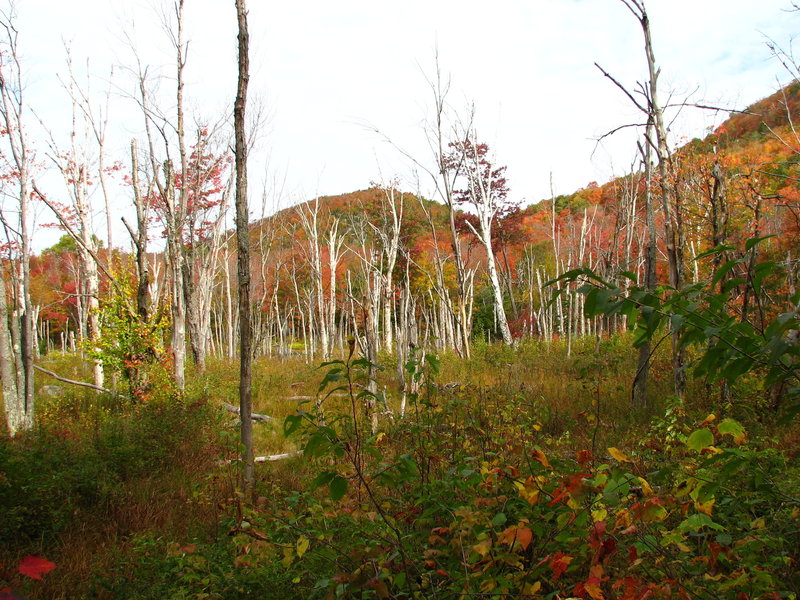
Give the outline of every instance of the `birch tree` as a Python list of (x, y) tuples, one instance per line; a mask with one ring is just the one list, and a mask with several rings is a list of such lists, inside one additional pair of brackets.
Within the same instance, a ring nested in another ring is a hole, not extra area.
[[(8, 11), (0, 13), (0, 116), (2, 122), (3, 168), (10, 175), (2, 180), (3, 204), (0, 216), (7, 233), (11, 235), (7, 248), (12, 254), (12, 296), (14, 304), (9, 320), (4, 319), (0, 325), (0, 371), (3, 376), (3, 389), (7, 423), (10, 434), (32, 428), (35, 420), (34, 393), (34, 349), (35, 337), (34, 318), (30, 295), (30, 284), (32, 163), (33, 159), (25, 128), (27, 113), (18, 41), (19, 33), (14, 24), (16, 14), (13, 2)], [(14, 383), (7, 379), (10, 372), (14, 373)], [(4, 308), (0, 305), (0, 320)]]
[(502, 218), (514, 205), (507, 200), (508, 188), (505, 176), (505, 167), (495, 167), (488, 159), (488, 145), (477, 142), (474, 132), (463, 141), (451, 144), (453, 150), (448, 159), (448, 167), (460, 177), (465, 187), (455, 190), (454, 195), (457, 201), (462, 204), (468, 204), (474, 209), (478, 223), (477, 228), (466, 218), (466, 224), (483, 246), (486, 254), (486, 267), (493, 296), (495, 316), (503, 341), (507, 345), (513, 345), (513, 340), (508, 323), (504, 306), (504, 296), (498, 273), (495, 256), (492, 229), (497, 219)]
[(375, 234), (379, 238), (381, 250), (383, 254), (382, 291), (383, 338), (385, 350), (392, 352), (393, 348), (393, 336), (394, 328), (393, 309), (394, 287), (393, 278), (399, 252), (405, 204), (405, 195), (397, 189), (399, 184), (396, 180), (387, 185), (381, 187), (382, 194), (381, 203), (383, 218), (380, 224), (371, 224)]
[[(455, 346), (464, 358), (470, 358), (471, 320), (469, 316), (471, 309), (471, 279), (462, 252), (460, 235), (456, 226), (456, 212), (454, 192), (455, 179), (458, 175), (460, 165), (453, 165), (451, 153), (449, 151), (448, 112), (447, 98), (450, 88), (450, 82), (443, 80), (439, 66), (437, 54), (435, 80), (429, 80), (433, 101), (434, 114), (432, 123), (429, 127), (428, 139), (436, 165), (435, 171), (428, 171), (431, 176), (437, 192), (447, 208), (449, 229), (452, 245), (457, 281), (457, 295), (454, 315), (458, 333), (454, 340)], [(471, 128), (469, 123), (465, 129)]]

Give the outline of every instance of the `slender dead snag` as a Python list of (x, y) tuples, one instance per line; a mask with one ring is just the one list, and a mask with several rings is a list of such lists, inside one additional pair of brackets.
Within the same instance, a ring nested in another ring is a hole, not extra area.
[(242, 477), (242, 489), (246, 500), (252, 496), (254, 487), (254, 463), (251, 386), (252, 348), (252, 335), (250, 301), (249, 213), (247, 195), (247, 159), (248, 151), (245, 127), (245, 119), (249, 78), (249, 40), (247, 14), (245, 0), (236, 0), (236, 7), (238, 27), (238, 66), (237, 93), (234, 106), (236, 193), (237, 270), (239, 289), (240, 353), (240, 378), (239, 387), (243, 470)]
[[(307, 256), (312, 273), (313, 283), (313, 292), (316, 304), (320, 346), (320, 350), (323, 360), (328, 360), (330, 356), (331, 343), (328, 326), (332, 321), (327, 317), (328, 307), (325, 301), (324, 286), (324, 280), (321, 239), (319, 223), (319, 196), (312, 201), (298, 205), (296, 209), (302, 226), (308, 240)], [(310, 317), (314, 316), (310, 313)]]
[[(103, 364), (99, 357), (98, 345), (101, 335), (99, 293), (98, 239), (93, 235), (92, 220), (93, 210), (90, 191), (96, 177), (104, 178), (103, 152), (104, 134), (99, 132), (91, 117), (88, 95), (77, 83), (71, 55), (67, 50), (67, 64), (69, 79), (65, 86), (71, 100), (72, 113), (69, 150), (63, 150), (49, 130), (50, 159), (61, 174), (69, 202), (67, 206), (51, 201), (45, 202), (55, 213), (60, 222), (68, 222), (72, 225), (67, 230), (78, 246), (79, 267), (77, 274), (76, 288), (83, 298), (78, 311), (78, 335), (81, 340), (89, 340), (95, 352), (93, 360), (94, 383), (99, 388), (103, 388), (104, 380)], [(101, 157), (97, 163), (90, 157), (90, 129), (93, 129)], [(102, 189), (107, 190), (104, 183)]]
[[(648, 106), (656, 134), (655, 147), (657, 153), (661, 195), (669, 268), (670, 285), (677, 290), (683, 286), (683, 253), (682, 214), (679, 195), (674, 194), (674, 198), (670, 198), (669, 173), (670, 158), (667, 140), (667, 134), (663, 116), (663, 110), (658, 101), (658, 78), (661, 70), (656, 67), (648, 17), (643, 2), (630, 1), (636, 9), (632, 11), (640, 22), (644, 36), (649, 75), (649, 83)], [(676, 331), (672, 337), (674, 390), (677, 397), (684, 397), (686, 379), (683, 367), (684, 357), (679, 342), (679, 335)], [(654, 144), (651, 138), (647, 143)]]
[(5, 279), (2, 272), (0, 272), (0, 380), (2, 384), (4, 406), (8, 431), (13, 436), (18, 430), (23, 428), (23, 413), (19, 407), (19, 397), (15, 369), (14, 352), (11, 333), (8, 326), (9, 320), (6, 293)]
[[(595, 64), (600, 71), (616, 85), (647, 118), (645, 143), (656, 152), (660, 195), (662, 208), (664, 215), (664, 229), (669, 271), (669, 281), (671, 286), (678, 291), (684, 283), (683, 271), (684, 237), (683, 232), (681, 200), (675, 185), (671, 182), (672, 168), (663, 109), (658, 100), (658, 81), (661, 71), (656, 65), (649, 20), (643, 0), (619, 0), (631, 12), (640, 24), (644, 38), (644, 46), (648, 69), (649, 80), (646, 86), (641, 84), (637, 92), (646, 99), (646, 104), (641, 103), (632, 92), (627, 89), (599, 65)], [(684, 353), (680, 345), (678, 332), (674, 332), (672, 340), (674, 392), (677, 397), (683, 397), (685, 389)], [(634, 402), (643, 401), (642, 377), (646, 377), (646, 363), (642, 363), (644, 357), (640, 353), (640, 363), (636, 378), (640, 382), (634, 384)], [(652, 229), (648, 224), (648, 253), (652, 244)], [(648, 185), (646, 192), (649, 199), (650, 189)], [(646, 158), (645, 169), (649, 168)]]

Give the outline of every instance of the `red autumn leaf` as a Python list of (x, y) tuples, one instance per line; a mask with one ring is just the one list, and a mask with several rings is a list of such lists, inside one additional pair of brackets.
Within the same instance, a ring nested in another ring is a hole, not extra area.
[(566, 570), (569, 565), (572, 561), (573, 557), (560, 552), (553, 556), (553, 557), (549, 564), (549, 565), (553, 572), (553, 579), (558, 579)]
[(30, 555), (23, 558), (20, 562), (18, 568), (19, 573), (34, 579), (41, 580), (43, 575), (48, 573), (56, 568), (56, 564), (46, 559), (31, 555)]
[(564, 486), (560, 486), (554, 490), (552, 498), (548, 504), (548, 506), (553, 506), (557, 504), (562, 500), (568, 497), (568, 492)]
[(580, 465), (583, 466), (595, 459), (593, 455), (589, 450), (580, 450), (577, 454), (577, 460)]

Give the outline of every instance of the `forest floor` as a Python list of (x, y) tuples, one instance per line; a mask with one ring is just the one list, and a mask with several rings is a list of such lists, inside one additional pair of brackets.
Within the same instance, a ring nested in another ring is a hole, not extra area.
[[(757, 373), (747, 374), (731, 389), (691, 378), (684, 401), (673, 398), (669, 356), (654, 357), (648, 406), (632, 408), (630, 388), (636, 356), (625, 336), (577, 343), (568, 357), (564, 344), (477, 345), (469, 362), (453, 356), (418, 358), (405, 367), (406, 379), (418, 378), (419, 392), (406, 395), (405, 415), (401, 417), (396, 364), (382, 356), (377, 399), (362, 391), (366, 366), (358, 360), (319, 366), (296, 359), (259, 359), (254, 366), (254, 411), (272, 418), (254, 424), (258, 456), (300, 451), (288, 459), (257, 464), (256, 494), (252, 500), (238, 493), (238, 423), (223, 403), (237, 404), (237, 366), (227, 361), (211, 361), (203, 374), (192, 373), (182, 398), (153, 374), (150, 395), (134, 402), (64, 385), (61, 396), (38, 399), (37, 430), (0, 443), (0, 598), (198, 599), (281, 598), (565, 598), (629, 600), (651, 598), (796, 598), (800, 589), (800, 427), (797, 420), (779, 425), (780, 412)], [(52, 355), (44, 364), (67, 378), (89, 377), (75, 356)], [(365, 407), (375, 400), (376, 430)]]

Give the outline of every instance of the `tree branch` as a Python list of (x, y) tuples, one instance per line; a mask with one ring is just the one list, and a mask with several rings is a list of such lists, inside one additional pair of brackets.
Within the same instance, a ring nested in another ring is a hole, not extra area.
[(73, 380), (59, 376), (55, 373), (37, 365), (33, 365), (33, 368), (45, 374), (50, 376), (59, 381), (73, 385), (85, 387), (122, 398), (128, 398), (128, 397), (106, 388), (92, 384), (84, 382)]
[(643, 107), (623, 85), (618, 81), (610, 74), (602, 68), (599, 64), (595, 62), (595, 66), (602, 72), (604, 76), (608, 78), (630, 99), (639, 110), (646, 114), (649, 114), (649, 110)]

